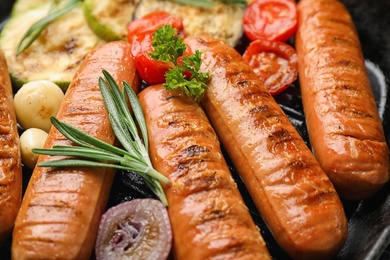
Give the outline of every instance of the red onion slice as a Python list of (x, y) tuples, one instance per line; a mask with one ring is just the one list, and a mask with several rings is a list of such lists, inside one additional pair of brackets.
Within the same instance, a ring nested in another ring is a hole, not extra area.
[(172, 233), (167, 211), (165, 207), (160, 201), (153, 199), (135, 199), (117, 205), (111, 208), (105, 213), (102, 216), (99, 227), (95, 248), (96, 260), (117, 259), (167, 259), (172, 246)]

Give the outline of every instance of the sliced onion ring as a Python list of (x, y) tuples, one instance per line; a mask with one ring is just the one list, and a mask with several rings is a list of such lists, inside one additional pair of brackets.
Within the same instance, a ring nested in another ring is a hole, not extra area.
[(167, 211), (166, 207), (159, 201), (154, 199), (135, 199), (117, 205), (111, 208), (105, 213), (102, 216), (99, 227), (95, 248), (96, 260), (117, 259), (167, 259), (172, 246), (172, 233)]

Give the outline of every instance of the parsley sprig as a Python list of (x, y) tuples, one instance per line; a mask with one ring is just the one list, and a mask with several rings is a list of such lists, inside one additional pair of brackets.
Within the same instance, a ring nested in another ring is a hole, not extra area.
[[(168, 70), (165, 75), (166, 81), (163, 85), (167, 90), (177, 91), (181, 88), (182, 93), (195, 98), (195, 100), (199, 101), (202, 94), (207, 88), (207, 83), (210, 78), (210, 74), (199, 71), (202, 63), (200, 50), (196, 50), (194, 54), (187, 56), (183, 56), (183, 55), (186, 50), (186, 46), (182, 38), (177, 33), (177, 29), (172, 27), (169, 23), (160, 27), (153, 33), (153, 39), (152, 44), (154, 51), (149, 54), (153, 59), (173, 63), (174, 67)], [(179, 58), (182, 57), (182, 62), (179, 63)], [(186, 75), (190, 75), (188, 79)]]

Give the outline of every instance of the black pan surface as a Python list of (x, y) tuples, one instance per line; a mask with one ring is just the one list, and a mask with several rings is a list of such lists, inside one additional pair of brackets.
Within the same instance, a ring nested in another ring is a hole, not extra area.
[[(388, 88), (390, 81), (390, 0), (373, 0), (369, 1), (355, 0), (342, 0), (350, 12), (357, 28), (360, 38), (379, 112), (382, 119), (387, 141), (390, 145), (390, 114)], [(349, 221), (349, 233), (346, 243), (335, 259), (339, 260), (356, 259), (372, 260), (376, 259), (383, 260), (390, 259), (390, 184), (388, 184), (372, 198), (360, 201), (342, 201)], [(109, 200), (108, 207), (136, 197), (153, 197), (142, 181), (133, 173), (127, 174), (119, 172), (116, 176)], [(310, 147), (300, 96), (299, 86), (296, 81), (288, 90), (275, 97), (277, 101), (286, 113), (309, 147)], [(255, 222), (260, 228), (272, 257), (276, 260), (289, 258), (277, 244), (261, 218), (243, 183), (226, 155), (232, 173)], [(9, 16), (14, 0), (0, 0), (0, 29)], [(11, 259), (10, 254), (11, 238), (0, 249), (0, 259)], [(25, 167), (24, 172), (24, 184), (26, 185), (32, 172)], [(244, 45), (246, 40), (242, 39)]]

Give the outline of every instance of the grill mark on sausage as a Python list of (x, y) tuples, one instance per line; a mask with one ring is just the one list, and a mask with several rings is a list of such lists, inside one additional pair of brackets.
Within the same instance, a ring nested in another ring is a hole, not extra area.
[[(350, 117), (355, 119), (362, 118), (369, 118), (374, 119), (373, 114), (369, 111), (365, 111), (360, 107), (355, 104), (354, 99), (355, 96), (364, 94), (356, 85), (344, 84), (342, 81), (341, 83), (321, 89), (322, 90), (317, 91), (316, 95), (321, 96), (324, 103), (328, 103), (327, 110), (322, 111), (323, 114), (333, 113), (336, 118)], [(346, 99), (340, 99), (336, 94), (340, 94), (342, 92)]]
[[(192, 152), (188, 153), (188, 147), (185, 148), (178, 152), (178, 153), (175, 159), (177, 165), (176, 168), (180, 173), (187, 173), (188, 171), (195, 170), (205, 170), (206, 167), (207, 169), (207, 163), (210, 162), (214, 162), (215, 160), (211, 153), (209, 149), (204, 147), (198, 147), (201, 149), (198, 149), (196, 153)], [(172, 145), (177, 151), (180, 146), (178, 148), (178, 145), (172, 144)], [(177, 140), (177, 142), (182, 142), (178, 140)], [(194, 148), (190, 148), (190, 150), (192, 149)]]
[(198, 154), (205, 153), (209, 152), (209, 151), (206, 147), (202, 147), (197, 145), (193, 145), (184, 149), (184, 153), (191, 157)]
[(267, 146), (269, 151), (272, 151), (272, 153), (286, 153), (284, 152), (289, 149), (285, 148), (291, 144), (293, 144), (299, 139), (296, 137), (292, 136), (290, 132), (285, 130), (282, 126), (281, 128), (276, 128), (275, 131), (271, 132), (268, 137), (267, 140)]

